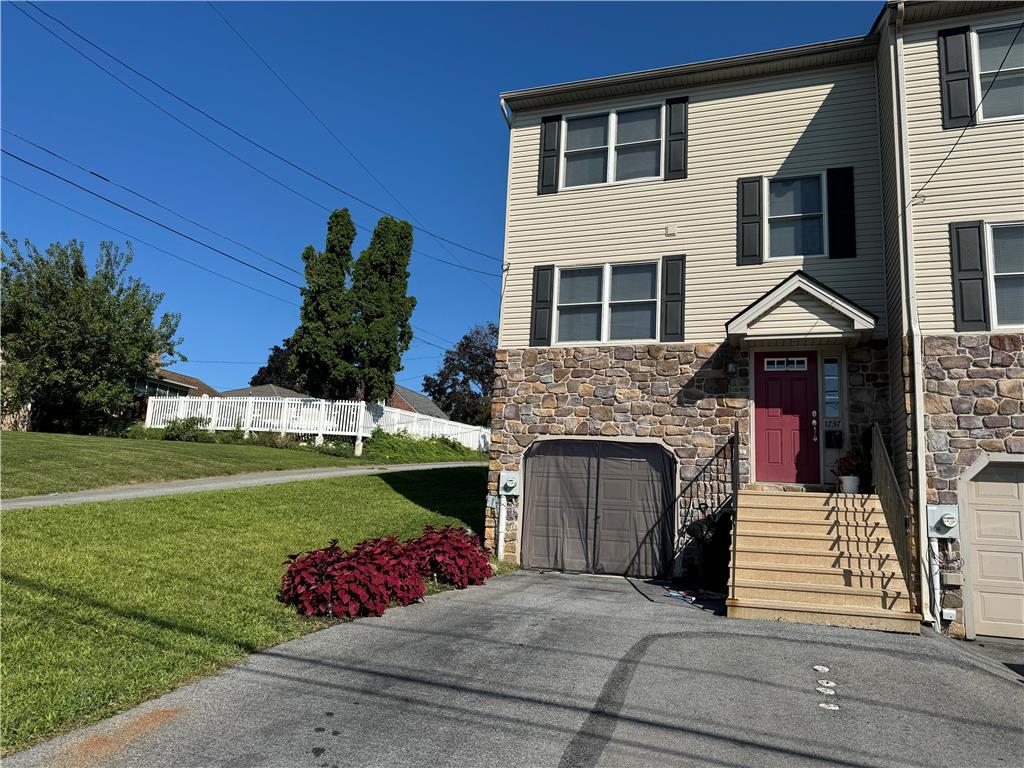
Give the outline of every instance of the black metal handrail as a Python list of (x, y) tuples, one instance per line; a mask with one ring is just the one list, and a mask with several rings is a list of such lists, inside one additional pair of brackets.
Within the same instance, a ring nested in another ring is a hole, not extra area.
[(882, 433), (876, 421), (872, 428), (872, 453), (871, 457), (872, 477), (876, 492), (880, 500), (885, 519), (910, 596), (914, 610), (919, 610), (919, 592), (917, 588), (917, 570), (912, 566), (914, 561), (912, 550), (912, 521), (890, 459)]
[[(740, 486), (740, 437), (738, 424), (734, 424), (733, 433), (725, 443), (718, 447), (712, 456), (686, 484), (677, 497), (677, 515), (679, 542), (684, 546), (695, 537), (692, 532), (701, 531), (708, 537), (724, 515), (735, 519), (737, 497)], [(707, 526), (693, 525), (707, 520)]]

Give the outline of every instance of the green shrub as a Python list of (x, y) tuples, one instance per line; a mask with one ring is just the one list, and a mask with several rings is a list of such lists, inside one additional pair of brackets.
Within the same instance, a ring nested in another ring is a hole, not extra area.
[(235, 427), (231, 430), (216, 433), (217, 442), (224, 444), (242, 444), (246, 442), (245, 432), (237, 421)]
[(372, 461), (403, 462), (460, 461), (483, 460), (483, 453), (472, 450), (449, 438), (440, 437), (423, 438), (403, 432), (395, 433), (386, 433), (378, 427), (365, 442), (363, 458)]
[(292, 448), (297, 447), (300, 441), (298, 435), (288, 434), (282, 435), (276, 432), (252, 432), (247, 442), (250, 444), (264, 447), (279, 448)]
[(165, 430), (161, 428), (149, 428), (145, 426), (144, 422), (137, 422), (132, 424), (122, 432), (120, 436), (127, 439), (148, 440), (157, 440), (164, 439), (164, 434)]
[(176, 441), (210, 443), (215, 442), (215, 435), (208, 430), (209, 419), (201, 417), (190, 417), (182, 419), (173, 419), (168, 421), (165, 427), (163, 439)]

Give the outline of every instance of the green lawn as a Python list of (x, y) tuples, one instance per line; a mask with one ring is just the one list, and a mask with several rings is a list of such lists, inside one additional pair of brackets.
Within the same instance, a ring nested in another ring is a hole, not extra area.
[(362, 459), (334, 457), (306, 450), (269, 448), (250, 445), (191, 443), (38, 433), (4, 432), (0, 438), (0, 492), (3, 498), (73, 491), (83, 489), (261, 471), (340, 466), (380, 462), (403, 463), (422, 461), (463, 461), (483, 458), (481, 454), (449, 448), (432, 441), (421, 441), (385, 436), (378, 446), (373, 439), (367, 441)]
[(473, 467), (310, 481), (247, 489), (75, 506), (3, 511), (2, 516), (2, 617), (2, 752), (11, 753), (45, 737), (98, 719), (228, 665), (251, 652), (310, 632), (322, 625), (302, 618), (275, 600), (285, 554), (323, 546), (334, 537), (346, 548), (364, 539), (390, 533), (409, 538), (428, 524), (462, 523), (481, 531), (486, 469)]

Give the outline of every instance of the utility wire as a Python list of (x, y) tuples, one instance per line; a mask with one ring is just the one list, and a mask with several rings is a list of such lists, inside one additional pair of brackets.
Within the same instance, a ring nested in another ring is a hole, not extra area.
[[(216, 6), (213, 2), (207, 0), (207, 4), (242, 43), (262, 64), (324, 130), (395, 203), (406, 213), (415, 225), (425, 232), (413, 213), (328, 125), (270, 64)], [(463, 264), (447, 247), (443, 240), (437, 240), (442, 249), (458, 263)], [(482, 284), (487, 285), (479, 278), (475, 278)]]
[(189, 235), (131, 208), (91, 190), (65, 177), (17, 155), (5, 149), (0, 149), (3, 154), (76, 188), (159, 227), (223, 256), (293, 288), (301, 290), (302, 286), (280, 277), (260, 267)]
[(303, 276), (302, 272), (255, 249), (231, 238), (131, 188), (117, 182), (105, 175), (84, 166), (60, 154), (54, 150), (37, 143), (5, 127), (0, 127), (2, 131), (43, 152), (103, 181), (147, 202), (205, 231), (215, 235), (231, 243), (298, 275)]
[[(37, 11), (61, 26), (69, 32), (93, 48), (99, 51), (137, 76), (145, 80), (172, 98), (210, 120), (248, 143), (305, 175), (327, 186), (361, 204), (383, 215), (392, 216), (390, 212), (366, 200), (301, 166), (241, 132), (154, 80), (78, 32), (61, 20), (41, 8), (31, 0), (27, 0), (27, 4)], [(421, 226), (420, 231), (436, 239), (483, 257), (500, 263), (501, 259), (435, 233)]]
[(297, 303), (275, 295), (231, 277), (173, 253), (93, 217), (77, 209), (73, 208), (6, 176), (2, 176), (3, 180), (45, 200), (55, 205), (78, 215), (110, 230), (182, 262), (250, 290), (281, 302), (298, 307)]
[[(167, 116), (208, 143), (267, 179), (321, 210), (329, 213), (333, 210), (256, 166), (184, 121), (155, 101), (147, 96), (85, 53), (77, 48), (20, 7), (20, 3), (10, 3), (10, 5), (70, 49), (81, 56), (116, 81)], [(495, 273), (476, 269), (442, 259), (427, 253), (413, 249), (413, 253), (435, 261), (468, 271), (494, 277), (500, 277)], [(367, 232), (373, 232), (371, 228), (354, 221), (355, 225)], [(101, 175), (88, 170), (91, 174), (110, 181)], [(182, 215), (184, 220), (191, 221)], [(226, 236), (219, 235), (230, 241)]]
[(968, 121), (955, 140), (947, 153), (907, 204), (907, 209), (917, 200), (922, 199), (922, 195), (925, 189), (941, 169), (945, 163), (950, 157), (969, 128), (975, 126), (975, 118), (985, 99), (1001, 73), (1006, 62), (1024, 26), (1024, 22), (1018, 25), (1013, 38), (1008, 46), (1001, 62), (984, 93), (972, 112)]

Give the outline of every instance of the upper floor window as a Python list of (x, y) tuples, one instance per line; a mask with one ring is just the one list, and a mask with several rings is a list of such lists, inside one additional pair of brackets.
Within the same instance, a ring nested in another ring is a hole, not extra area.
[(1024, 117), (1024, 35), (1019, 24), (1006, 26), (981, 28), (976, 29), (976, 44), (977, 76), (976, 91), (981, 102), (979, 106), (979, 119), (984, 120)]
[(558, 270), (556, 330), (556, 342), (649, 341), (657, 338), (658, 290), (658, 262), (563, 269)]
[(1024, 224), (1012, 224), (1008, 225), (992, 225), (990, 229), (992, 266), (991, 273), (991, 293), (996, 327), (1015, 327), (1024, 326)]
[(615, 182), (661, 178), (663, 107), (659, 106), (609, 111), (599, 114), (565, 118), (564, 124), (563, 165), (563, 188), (586, 186)]
[(825, 216), (823, 202), (823, 177), (819, 174), (799, 177), (768, 179), (768, 257), (820, 256), (825, 254)]

